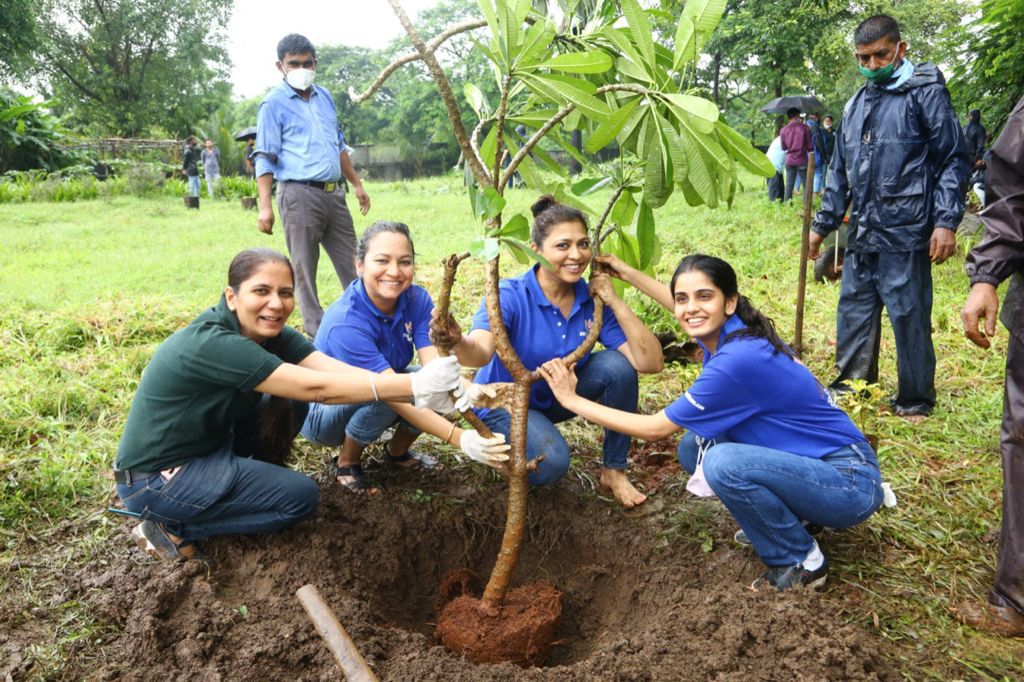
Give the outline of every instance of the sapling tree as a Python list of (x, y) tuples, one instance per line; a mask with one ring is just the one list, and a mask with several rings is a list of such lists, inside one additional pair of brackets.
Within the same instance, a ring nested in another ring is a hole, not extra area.
[[(688, 0), (672, 36), (654, 35), (650, 15), (637, 1), (559, 0), (563, 13), (559, 26), (528, 0), (478, 0), (483, 19), (454, 26), (425, 42), (397, 0), (388, 0), (416, 50), (390, 64), (363, 94), (352, 93), (353, 102), (365, 101), (402, 65), (421, 59), (435, 82), (473, 182), (468, 191), (471, 208), (479, 227), (468, 254), (450, 256), (438, 302), (438, 327), (445, 327), (456, 266), (468, 255), (486, 262), (486, 304), (498, 356), (515, 380), (503, 386), (490, 406), (507, 408), (511, 416), (508, 507), (505, 531), (499, 554), (481, 601), (482, 611), (497, 613), (505, 598), (519, 553), (525, 527), (527, 490), (526, 429), (530, 386), (540, 378), (536, 368), (525, 367), (510, 342), (499, 303), (499, 263), (503, 253), (524, 264), (544, 260), (529, 245), (529, 217), (506, 212), (505, 190), (517, 173), (529, 188), (547, 194), (592, 216), (591, 238), (596, 252), (606, 249), (641, 270), (653, 266), (658, 252), (655, 212), (678, 190), (690, 205), (730, 204), (737, 188), (737, 165), (764, 177), (775, 173), (770, 161), (720, 119), (717, 107), (692, 86), (696, 63), (723, 10), (726, 0)], [(434, 52), (449, 37), (486, 26), (488, 34), (474, 45), (487, 57), (499, 96), (490, 102), (477, 84), (467, 84), (462, 92), (476, 116), (476, 121), (463, 121), (454, 90)], [(582, 131), (587, 154), (615, 143), (619, 152), (613, 161), (599, 166), (570, 143), (573, 131)], [(564, 362), (573, 363), (593, 348), (599, 334), (603, 305), (595, 296), (594, 324), (585, 340)], [(582, 177), (573, 178), (549, 151), (559, 148), (583, 165)], [(442, 328), (435, 338), (442, 353), (450, 352)], [(591, 203), (598, 196), (606, 197), (599, 208)]]

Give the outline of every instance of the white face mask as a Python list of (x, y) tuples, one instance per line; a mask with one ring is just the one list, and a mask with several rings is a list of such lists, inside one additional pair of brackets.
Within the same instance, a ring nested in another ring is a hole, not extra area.
[(304, 91), (308, 89), (313, 85), (316, 75), (314, 70), (299, 68), (288, 72), (285, 76), (286, 82), (292, 87), (300, 91)]

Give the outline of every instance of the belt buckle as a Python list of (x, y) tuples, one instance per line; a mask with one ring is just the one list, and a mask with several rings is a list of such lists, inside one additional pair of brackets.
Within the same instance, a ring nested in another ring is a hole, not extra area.
[(324, 185), (324, 192), (329, 193), (333, 193), (339, 184), (335, 182), (325, 182)]

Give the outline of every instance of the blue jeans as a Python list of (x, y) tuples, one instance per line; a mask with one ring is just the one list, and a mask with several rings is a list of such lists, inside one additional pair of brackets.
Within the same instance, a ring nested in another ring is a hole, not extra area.
[(419, 434), (419, 430), (409, 424), (398, 416), (386, 402), (369, 402), (357, 404), (331, 404), (311, 403), (310, 408), (301, 432), (304, 437), (314, 443), (327, 446), (340, 446), (346, 438), (351, 438), (363, 445), (374, 442), (385, 430), (394, 425), (409, 433)]
[[(638, 378), (635, 370), (624, 355), (615, 350), (606, 350), (592, 354), (583, 369), (577, 369), (578, 384), (577, 393), (584, 397), (610, 407), (635, 413), (638, 400)], [(544, 411), (530, 409), (528, 415), (526, 455), (529, 461), (543, 454), (545, 458), (529, 476), (530, 484), (543, 485), (554, 483), (563, 477), (569, 469), (570, 457), (568, 445), (554, 425), (577, 416), (556, 403)], [(627, 459), (631, 441), (630, 436), (604, 429), (603, 466), (610, 469), (624, 470), (627, 466)], [(510, 439), (511, 417), (506, 409), (492, 409), (481, 418), (493, 432), (505, 434), (506, 439)]]
[(188, 196), (196, 197), (200, 197), (200, 181), (198, 175), (192, 176), (187, 176), (187, 192)]
[[(801, 521), (834, 528), (847, 528), (862, 522), (876, 510), (882, 502), (881, 478), (874, 451), (864, 442), (849, 445), (818, 459), (759, 446), (719, 440), (706, 451), (703, 464), (704, 475), (710, 487), (724, 504), (750, 540), (762, 561), (769, 566), (791, 566), (803, 561), (815, 543)], [(679, 462), (691, 474), (696, 466), (697, 443), (695, 434), (689, 432), (681, 440), (678, 451)]]
[(311, 516), (319, 500), (318, 486), (311, 478), (283, 467), (235, 455), (230, 441), (215, 452), (190, 460), (168, 481), (160, 475), (133, 481), (131, 486), (119, 484), (116, 489), (127, 510), (142, 514), (142, 518), (161, 523), (172, 533), (188, 541), (200, 540), (218, 535), (271, 533), (286, 529)]

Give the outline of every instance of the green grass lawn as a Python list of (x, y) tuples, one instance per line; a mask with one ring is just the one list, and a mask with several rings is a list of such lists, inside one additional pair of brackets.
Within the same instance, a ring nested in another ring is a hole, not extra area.
[[(103, 541), (113, 523), (101, 513), (111, 486), (99, 474), (109, 467), (138, 377), (157, 344), (219, 298), (231, 257), (242, 248), (263, 245), (285, 249), (280, 223), (271, 237), (257, 232), (255, 212), (243, 212), (235, 202), (208, 202), (198, 211), (186, 211), (178, 198), (120, 199), (63, 204), (4, 205), (0, 233), (0, 287), (5, 303), (0, 315), (0, 526), (5, 562), (24, 559), (58, 528), (76, 544), (68, 550), (69, 562), (88, 560), (90, 543)], [(1024, 645), (975, 634), (957, 623), (947, 609), (964, 597), (983, 597), (992, 578), (999, 518), (1000, 477), (998, 443), (1006, 337), (1003, 329), (988, 353), (973, 349), (959, 332), (959, 310), (967, 291), (962, 248), (958, 256), (936, 269), (933, 317), (939, 401), (935, 416), (916, 427), (888, 415), (883, 399), (859, 405), (861, 427), (880, 438), (880, 463), (900, 500), (897, 509), (883, 509), (863, 526), (829, 540), (836, 580), (858, 586), (859, 601), (836, 602), (849, 619), (893, 644), (908, 678), (1024, 678)], [(784, 338), (791, 338), (797, 285), (800, 220), (799, 207), (770, 205), (758, 188), (740, 192), (731, 211), (690, 208), (676, 195), (657, 215), (663, 254), (657, 270), (664, 278), (681, 255), (699, 251), (726, 257), (740, 273), (740, 289), (775, 320)], [(358, 232), (375, 219), (401, 220), (412, 227), (418, 255), (418, 282), (436, 292), (442, 256), (465, 249), (476, 232), (459, 178), (367, 185), (374, 205), (368, 217), (355, 216)], [(821, 380), (831, 379), (837, 285), (808, 284), (804, 360)], [(671, 368), (642, 382), (645, 410), (659, 409), (695, 376), (696, 368)], [(467, 323), (482, 294), (482, 266), (471, 262), (462, 268), (453, 306), (459, 320)], [(39, 649), (38, 657), (58, 660), (63, 643), (89, 628), (85, 615)], [(889, 330), (882, 342), (882, 395), (895, 392), (894, 350)], [(32, 572), (0, 572), (0, 590), (16, 589), (32, 602)], [(631, 292), (627, 297), (658, 330), (672, 326), (671, 318)], [(326, 256), (318, 279), (325, 306), (341, 292)], [(522, 190), (509, 192), (510, 208), (523, 211), (536, 196)], [(72, 520), (75, 532), (68, 536), (64, 519)], [(504, 266), (510, 274), (522, 268), (514, 263)]]

